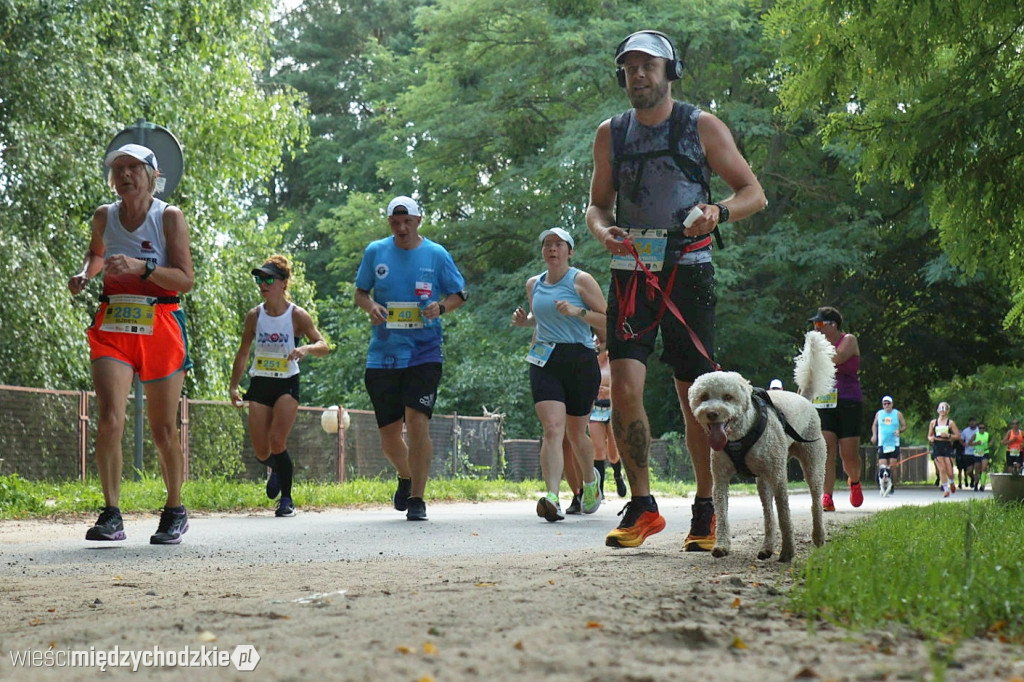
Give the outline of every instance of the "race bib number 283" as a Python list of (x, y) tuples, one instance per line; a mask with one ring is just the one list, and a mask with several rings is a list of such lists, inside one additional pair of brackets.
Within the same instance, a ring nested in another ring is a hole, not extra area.
[(109, 297), (100, 328), (102, 331), (146, 335), (152, 335), (153, 331), (156, 301), (154, 297), (135, 295), (114, 295)]

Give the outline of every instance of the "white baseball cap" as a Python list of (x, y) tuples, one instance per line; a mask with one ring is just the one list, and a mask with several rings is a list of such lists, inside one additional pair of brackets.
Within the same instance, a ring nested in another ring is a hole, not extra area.
[(769, 390), (776, 389), (780, 390), (783, 389), (783, 382), (779, 379), (772, 379), (769, 385)]
[(642, 52), (657, 57), (664, 58), (671, 61), (675, 58), (672, 46), (666, 38), (655, 33), (644, 31), (631, 34), (620, 47), (615, 57), (616, 64), (622, 65), (628, 52), (635, 51)]
[(136, 144), (127, 144), (111, 152), (105, 157), (104, 164), (105, 167), (111, 167), (115, 160), (123, 156), (129, 156), (138, 160), (150, 166), (155, 170), (158, 170), (158, 163), (155, 153), (147, 147)]
[(400, 206), (405, 208), (408, 215), (413, 216), (421, 216), (421, 211), (416, 201), (410, 197), (406, 196), (397, 196), (388, 203), (386, 214), (389, 217), (393, 215), (396, 208)]
[(883, 404), (887, 402), (892, 403), (893, 403), (893, 399), (891, 396), (887, 395), (882, 397), (881, 401)]
[(575, 248), (573, 237), (563, 228), (555, 227), (544, 230), (540, 235), (539, 240), (542, 244), (546, 237), (553, 234), (566, 243), (573, 249)]

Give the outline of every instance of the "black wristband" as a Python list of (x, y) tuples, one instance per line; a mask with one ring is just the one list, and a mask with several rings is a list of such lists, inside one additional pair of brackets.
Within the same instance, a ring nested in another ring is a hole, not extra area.
[(443, 303), (439, 303), (438, 305), (439, 311), (439, 315), (441, 315), (445, 313), (446, 312), (446, 308)]

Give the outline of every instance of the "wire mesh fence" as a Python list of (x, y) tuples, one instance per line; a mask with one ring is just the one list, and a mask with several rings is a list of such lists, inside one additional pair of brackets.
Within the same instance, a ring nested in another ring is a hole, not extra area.
[[(63, 480), (97, 476), (93, 450), (96, 436), (97, 408), (94, 393), (40, 389), (0, 385), (0, 473), (13, 473), (30, 480)], [(350, 410), (350, 427), (329, 434), (320, 426), (324, 407), (300, 407), (288, 444), (299, 479), (324, 482), (394, 474), (382, 451), (374, 414), (368, 411)], [(225, 401), (191, 400), (183, 397), (179, 409), (179, 425), (189, 478), (227, 478), (257, 481), (265, 476), (265, 470), (255, 458), (248, 434), (248, 412)], [(504, 475), (503, 423), (500, 416), (480, 417), (456, 415), (434, 415), (429, 426), (434, 452), (430, 475), (437, 477), (466, 477), (497, 478)], [(125, 471), (134, 471), (136, 425), (134, 399), (130, 399), (122, 443)], [(157, 453), (144, 420), (141, 431), (142, 451), (140, 473), (159, 475)]]
[[(98, 476), (93, 451), (96, 436), (97, 406), (93, 392), (40, 389), (0, 385), (0, 473), (15, 473), (28, 480), (65, 480)], [(434, 452), (431, 477), (505, 478), (511, 480), (541, 479), (538, 439), (504, 439), (501, 415), (481, 417), (435, 414), (429, 426)], [(325, 482), (395, 475), (381, 449), (375, 417), (371, 411), (349, 410), (350, 426), (335, 433), (326, 433), (320, 425), (324, 407), (300, 407), (288, 444), (298, 479)], [(182, 397), (179, 409), (179, 425), (189, 478), (223, 478), (259, 481), (266, 471), (255, 458), (248, 434), (248, 412), (225, 401), (192, 400)], [(654, 474), (670, 480), (693, 480), (692, 464), (681, 440), (653, 440), (650, 455)], [(135, 400), (130, 399), (122, 443), (125, 472), (159, 475), (156, 450), (144, 419), (141, 431), (142, 451), (141, 466), (135, 467)], [(898, 479), (904, 482), (928, 481), (934, 474), (926, 447), (904, 447)], [(878, 462), (873, 446), (861, 447), (865, 480), (873, 481)], [(790, 461), (790, 480), (803, 480), (799, 465)], [(837, 461), (837, 478), (844, 479), (841, 463)]]

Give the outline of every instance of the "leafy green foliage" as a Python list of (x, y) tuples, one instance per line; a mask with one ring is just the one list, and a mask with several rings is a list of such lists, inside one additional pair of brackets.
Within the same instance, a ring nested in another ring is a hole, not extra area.
[[(1014, 306), (1006, 319), (1019, 322), (1022, 307), (1020, 292), (1024, 289), (1019, 234), (1024, 224), (1024, 213), (1016, 202), (1007, 200), (1024, 176), (1024, 123), (1019, 107), (1008, 103), (1020, 101), (1024, 69), (1019, 53), (1024, 45), (1024, 20), (1016, 3), (969, 0), (934, 3), (778, 0), (766, 18), (766, 34), (780, 49), (779, 71), (784, 74), (779, 96), (791, 121), (813, 112), (821, 116), (823, 140), (856, 152), (860, 181), (884, 178), (923, 191), (933, 224), (938, 228), (943, 248), (954, 264), (973, 274), (985, 262), (1012, 287)], [(978, 249), (979, 234), (987, 248)], [(996, 263), (985, 256), (997, 253)]]
[(24, 330), (32, 329), (33, 342), (47, 350), (31, 362), (24, 361), (25, 338), (9, 333), (0, 343), (0, 382), (82, 389), (88, 385), (89, 367), (83, 332), (95, 307), (96, 284), (74, 301), (67, 291), (66, 280), (79, 270), (88, 241), (91, 215), (98, 205), (113, 200), (100, 172), (105, 145), (118, 130), (142, 117), (164, 125), (177, 135), (185, 150), (185, 174), (173, 201), (182, 207), (190, 226), (198, 287), (186, 299), (195, 369), (188, 382), (192, 394), (220, 393), (227, 380), (221, 331), (240, 315), (237, 296), (225, 293), (221, 273), (248, 272), (250, 254), (231, 250), (232, 243), (249, 243), (257, 221), (245, 218), (253, 196), (280, 159), (281, 150), (302, 138), (301, 108), (293, 90), (262, 85), (258, 80), (267, 63), (270, 1), (209, 0), (188, 4), (165, 0), (141, 4), (119, 0), (88, 0), (76, 3), (58, 3), (47, 0), (12, 0), (0, 4), (0, 225), (0, 243), (8, 254), (1, 273), (19, 285), (0, 292), (0, 315)]

